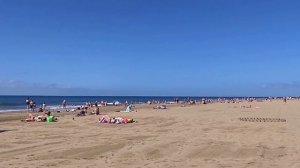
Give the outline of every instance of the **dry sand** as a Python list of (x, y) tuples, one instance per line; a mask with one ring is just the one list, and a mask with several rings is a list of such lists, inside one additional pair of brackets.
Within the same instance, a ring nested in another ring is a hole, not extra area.
[[(265, 168), (269, 167), (276, 168), (300, 168), (300, 101), (294, 100), (285, 104), (281, 101), (231, 104), (218, 104), (198, 105), (183, 107), (171, 107), (166, 110), (155, 110), (147, 105), (138, 108), (138, 112), (126, 113), (118, 113), (113, 109), (103, 110), (111, 116), (126, 116), (136, 119), (138, 123), (122, 125), (96, 124), (98, 116), (89, 116), (72, 119), (73, 115), (61, 114), (60, 121), (56, 123), (25, 123), (15, 119), (26, 117), (26, 113), (7, 114), (0, 114), (0, 168), (17, 167), (87, 167), (120, 168), (138, 168), (150, 167), (159, 168), (184, 167), (219, 168)], [(288, 122), (245, 122), (239, 121), (238, 117), (255, 117), (284, 118)], [(240, 106), (250, 104), (254, 107), (258, 106), (261, 108), (240, 108)]]

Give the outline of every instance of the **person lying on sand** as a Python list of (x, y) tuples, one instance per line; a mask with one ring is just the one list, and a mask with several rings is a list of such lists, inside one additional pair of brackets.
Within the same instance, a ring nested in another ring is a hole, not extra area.
[(45, 121), (50, 122), (54, 122), (58, 121), (58, 118), (53, 116), (51, 113), (52, 112), (48, 112), (43, 115), (35, 116), (31, 113), (29, 113), (27, 118), (20, 121), (27, 122), (47, 122)]
[(240, 107), (243, 108), (252, 108), (252, 106), (250, 105), (248, 106), (244, 105)]
[(41, 115), (37, 116), (35, 116), (31, 113), (29, 113), (27, 118), (23, 120), (20, 121), (29, 122), (36, 122), (34, 121), (38, 122), (42, 122), (46, 121), (46, 117)]
[(167, 109), (166, 105), (161, 105), (159, 106), (153, 107), (153, 109)]
[(114, 117), (112, 118), (107, 115), (103, 115), (103, 116), (99, 118), (99, 123), (103, 123), (116, 124), (124, 124), (136, 122), (132, 119), (128, 118), (124, 117), (125, 118), (119, 117)]
[(250, 105), (248, 106), (247, 106), (244, 105), (239, 107), (243, 108), (251, 108), (260, 109), (260, 107), (256, 106), (254, 107)]

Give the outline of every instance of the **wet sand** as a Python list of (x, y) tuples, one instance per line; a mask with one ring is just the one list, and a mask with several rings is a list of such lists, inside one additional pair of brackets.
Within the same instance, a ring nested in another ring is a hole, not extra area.
[[(268, 167), (277, 168), (300, 168), (300, 101), (294, 100), (287, 103), (281, 101), (242, 103), (235, 104), (229, 103), (221, 103), (202, 105), (196, 105), (183, 107), (177, 106), (170, 106), (165, 110), (157, 110), (148, 105), (138, 106), (137, 112), (127, 113), (114, 112), (119, 108), (112, 108), (101, 109), (102, 113), (112, 116), (122, 116), (136, 119), (138, 123), (122, 125), (97, 124), (98, 116), (91, 115), (84, 117), (76, 117), (73, 121), (73, 114), (63, 112), (59, 114), (59, 122), (54, 123), (20, 122), (19, 118), (25, 118), (27, 113), (8, 113), (0, 114), (0, 167), (6, 168), (11, 167), (95, 167), (114, 168), (118, 167), (127, 168), (138, 168), (151, 167), (155, 168), (188, 167), (215, 168), (235, 168), (239, 167), (246, 168)], [(268, 118), (279, 118), (286, 119), (286, 122), (250, 122), (240, 121), (239, 117)], [(249, 105), (253, 108), (241, 108)]]

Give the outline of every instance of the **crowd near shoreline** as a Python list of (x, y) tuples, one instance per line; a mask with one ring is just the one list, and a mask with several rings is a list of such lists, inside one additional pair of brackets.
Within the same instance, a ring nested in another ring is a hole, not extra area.
[(106, 105), (93, 101), (85, 103), (77, 107), (68, 106), (68, 99), (65, 99), (65, 108), (61, 99), (61, 109), (49, 109), (46, 104), (45, 111), (41, 112), (28, 110), (14, 113), (0, 113), (0, 138), (4, 145), (0, 145), (0, 164), (5, 167), (47, 167), (51, 165), (57, 167), (102, 167), (203, 167), (207, 168), (222, 167), (245, 167), (249, 168), (262, 167), (280, 168), (285, 167), (295, 167), (299, 162), (300, 144), (299, 122), (300, 118), (300, 102), (298, 98), (266, 98), (262, 99), (252, 98), (237, 98), (233, 99), (201, 99), (185, 101), (181, 99), (167, 102), (155, 100), (147, 101), (141, 104), (122, 103), (115, 105)]

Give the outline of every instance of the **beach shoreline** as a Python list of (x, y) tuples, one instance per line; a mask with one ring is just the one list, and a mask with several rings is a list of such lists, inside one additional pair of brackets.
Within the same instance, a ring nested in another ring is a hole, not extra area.
[[(152, 109), (157, 105), (136, 105), (136, 111), (129, 113), (114, 112), (125, 107), (114, 107), (100, 108), (100, 113), (115, 117), (124, 117), (133, 118), (138, 123), (126, 124), (101, 124), (97, 123), (100, 116), (90, 115), (83, 117), (72, 117), (78, 112), (69, 112), (53, 113), (60, 117), (59, 122), (52, 123), (22, 122), (17, 117), (26, 117), (27, 112), (19, 113), (0, 113), (1, 142), (4, 142), (0, 146), (0, 164), (5, 167), (110, 167), (203, 167), (207, 168), (222, 167), (244, 167), (248, 168), (261, 167), (295, 167), (300, 161), (299, 155), (300, 149), (299, 138), (300, 102), (296, 100), (291, 100), (286, 103), (280, 100), (275, 101), (230, 103), (222, 103), (187, 105), (167, 105), (167, 109)], [(286, 122), (266, 122), (257, 120), (253, 122), (239, 121), (240, 117), (251, 118), (279, 118), (286, 119)], [(4, 120), (10, 117), (12, 120)]]

